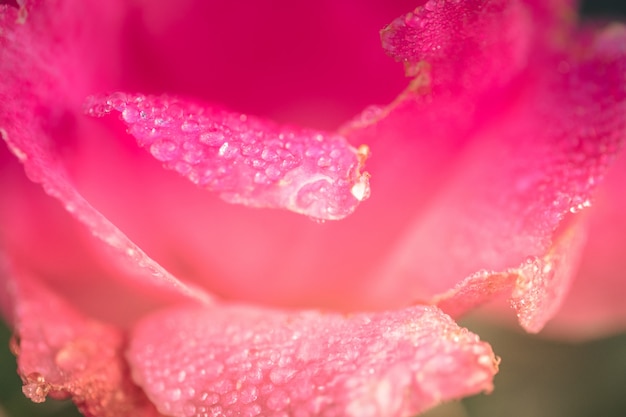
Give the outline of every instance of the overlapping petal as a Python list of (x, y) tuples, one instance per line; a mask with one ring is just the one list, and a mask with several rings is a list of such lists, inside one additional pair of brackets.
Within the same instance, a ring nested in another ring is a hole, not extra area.
[[(576, 266), (582, 244), (576, 213), (590, 205), (593, 191), (620, 150), (626, 134), (626, 94), (624, 81), (623, 28), (609, 27), (593, 35), (585, 30), (570, 34), (575, 41), (567, 47), (550, 45), (532, 56), (532, 60), (542, 60), (542, 65), (531, 64), (506, 90), (500, 90), (500, 102), (495, 102), (490, 94), (476, 100), (468, 112), (475, 112), (473, 130), (446, 130), (463, 108), (462, 97), (453, 102), (442, 92), (429, 90), (430, 72), (434, 78), (439, 68), (423, 69), (416, 79), (420, 87), (411, 89), (388, 113), (381, 113), (381, 120), (365, 130), (367, 136), (400, 137), (406, 142), (421, 140), (419, 124), (386, 136), (380, 129), (386, 126), (408, 126), (394, 121), (402, 120), (426, 107), (423, 103), (445, 103), (449, 110), (437, 113), (441, 137), (461, 133), (466, 135), (466, 145), (444, 183), (422, 213), (415, 218), (384, 267), (377, 272), (382, 278), (371, 294), (392, 299), (412, 293), (416, 299), (426, 301), (433, 295), (453, 287), (460, 277), (470, 277), (458, 290), (466, 284), (480, 291), (471, 293), (484, 300), (509, 288), (510, 279), (490, 279), (491, 274), (519, 267), (520, 272), (514, 295), (515, 302), (522, 324), (529, 330), (538, 331), (558, 308)], [(356, 130), (356, 140), (367, 142), (368, 137)], [(378, 172), (372, 157), (371, 172)], [(476, 282), (482, 270), (483, 285)], [(532, 310), (537, 317), (530, 318), (527, 313)], [(375, 174), (371, 185), (376, 190)]]
[(37, 283), (36, 279), (18, 271), (2, 270), (3, 274), (12, 274), (15, 278), (6, 283), (12, 298), (16, 300), (13, 315), (15, 331), (13, 349), (18, 359), (18, 371), (24, 383), (22, 392), (34, 402), (44, 402), (47, 396), (59, 399), (71, 397), (81, 411), (87, 416), (109, 416), (132, 415), (150, 417), (159, 415), (140, 388), (133, 384), (129, 377), (129, 368), (123, 357), (126, 341), (125, 335), (118, 328), (85, 317), (53, 293)]
[(383, 313), (345, 316), (331, 313), (309, 312), (289, 312), (232, 306), (213, 309), (184, 308), (164, 311), (145, 318), (134, 331), (128, 355), (135, 379), (162, 413), (178, 417), (208, 415), (277, 416), (403, 416), (415, 414), (443, 401), (492, 389), (491, 380), (497, 369), (497, 361), (488, 345), (466, 330), (458, 327), (451, 319), (436, 308), (423, 306)]
[(623, 302), (624, 286), (624, 277), (626, 269), (626, 258), (624, 257), (626, 221), (626, 202), (622, 191), (626, 174), (626, 153), (622, 153), (616, 161), (599, 188), (592, 207), (588, 214), (588, 237), (581, 255), (581, 260), (573, 281), (571, 290), (553, 321), (546, 328), (547, 333), (565, 338), (590, 338), (599, 337), (619, 331), (625, 327), (626, 307)]
[(175, 98), (117, 93), (107, 97), (90, 97), (86, 110), (90, 115), (103, 116), (114, 110), (119, 112), (129, 131), (136, 138), (138, 145), (146, 149), (167, 168), (175, 171), (200, 187), (217, 193), (226, 201), (253, 207), (284, 208), (320, 220), (339, 220), (352, 213), (360, 202), (370, 197), (369, 174), (361, 171), (369, 152), (367, 146), (357, 149), (350, 146), (343, 137), (309, 129), (277, 126), (270, 122), (243, 114), (230, 112), (214, 106), (203, 106)]
[[(50, 245), (50, 239), (58, 239), (72, 253), (74, 249), (76, 254), (91, 252), (81, 247), (81, 240), (91, 245), (92, 256), (100, 259), (81, 272), (123, 283), (136, 291), (151, 293), (156, 300), (188, 298), (207, 301), (209, 297), (203, 291), (189, 287), (158, 265), (86, 200), (75, 187), (61, 153), (66, 142), (92, 133), (77, 119), (82, 107), (80, 94), (93, 88), (94, 78), (105, 84), (95, 72), (83, 71), (91, 65), (82, 62), (87, 42), (99, 39), (91, 31), (95, 30), (82, 21), (81, 11), (70, 10), (67, 3), (30, 4), (32, 13), (22, 23), (16, 9), (5, 5), (0, 16), (3, 25), (1, 59), (4, 82), (0, 83), (0, 100), (3, 110), (0, 114), (0, 135), (11, 152), (22, 164), (29, 179), (41, 185), (46, 193), (56, 199), (101, 242), (96, 244), (79, 231), (73, 239), (63, 239), (63, 234), (43, 237), (43, 241)], [(35, 220), (41, 215), (35, 212), (33, 221), (22, 221), (34, 206), (48, 203), (41, 194), (33, 193), (23, 180), (18, 179), (14, 182), (3, 182), (3, 192), (13, 192), (15, 196), (2, 204), (3, 226), (2, 234), (3, 246), (10, 256), (25, 262), (24, 267), (42, 271), (43, 279), (59, 283), (56, 290), (74, 295), (77, 285), (96, 297), (89, 287), (74, 276), (65, 276), (66, 265), (45, 255), (47, 248), (40, 245), (40, 231), (58, 231), (43, 222), (43, 228)], [(43, 256), (31, 253), (36, 248), (41, 248)], [(80, 270), (83, 262), (69, 261)], [(5, 174), (8, 179), (16, 175), (8, 169)], [(73, 32), (82, 33), (84, 37), (67, 36)], [(43, 265), (38, 265), (33, 259), (45, 260)], [(7, 160), (7, 168), (15, 167)], [(98, 11), (85, 12), (87, 16)], [(146, 305), (154, 304), (151, 299)], [(23, 50), (30, 54), (25, 57)]]

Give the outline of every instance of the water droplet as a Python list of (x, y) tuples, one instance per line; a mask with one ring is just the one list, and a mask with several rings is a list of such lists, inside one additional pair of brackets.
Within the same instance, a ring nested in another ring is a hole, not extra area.
[(182, 123), (181, 127), (181, 131), (189, 133), (192, 132), (196, 132), (200, 130), (200, 126), (198, 122), (195, 120), (186, 120)]
[(140, 117), (140, 113), (139, 112), (136, 108), (132, 107), (126, 107), (122, 112), (121, 114), (124, 121), (128, 123), (133, 123), (137, 121)]
[(240, 397), (240, 402), (244, 404), (248, 404), (256, 400), (258, 396), (258, 389), (254, 386), (245, 386), (240, 392), (239, 399)]
[(174, 170), (182, 175), (186, 176), (188, 174), (192, 171), (192, 167), (187, 163), (183, 161), (179, 161), (174, 164)]
[(200, 135), (199, 140), (200, 142), (209, 146), (216, 147), (220, 146), (224, 143), (225, 139), (224, 133), (217, 131), (213, 131), (209, 132), (205, 132)]
[(168, 392), (168, 398), (173, 401), (177, 401), (180, 400), (182, 392), (179, 388), (176, 388)]
[(164, 162), (173, 160), (177, 157), (178, 153), (178, 147), (176, 143), (172, 141), (164, 139), (156, 141), (150, 146), (150, 151), (153, 156), (157, 159)]
[(274, 165), (271, 165), (265, 169), (265, 173), (270, 180), (276, 180), (282, 177), (283, 173), (278, 167)]
[(440, 6), (440, 5), (437, 0), (430, 0), (425, 3), (423, 7), (423, 8), (428, 11), (433, 12), (437, 10)]
[(261, 369), (257, 367), (255, 367), (250, 370), (247, 375), (247, 382), (251, 383), (252, 384), (256, 384), (260, 383), (263, 379), (263, 373)]
[(107, 99), (106, 104), (111, 107), (118, 111), (122, 111), (124, 106), (125, 106), (128, 101), (128, 97), (125, 93), (119, 92), (115, 92), (110, 95)]
[(254, 176), (254, 182), (258, 184), (267, 184), (271, 183), (271, 182), (265, 174), (261, 172), (256, 172)]
[(271, 370), (269, 376), (269, 377), (273, 384), (279, 385), (284, 384), (290, 381), (295, 375), (297, 371), (295, 369), (287, 368), (276, 368)]
[(261, 153), (261, 158), (266, 161), (270, 162), (274, 162), (278, 159), (278, 155), (272, 150), (269, 148), (264, 148), (262, 152)]
[(59, 369), (68, 373), (75, 372), (79, 372), (85, 369), (88, 363), (88, 359), (84, 352), (76, 346), (70, 345), (63, 347), (63, 349), (59, 350), (55, 357), (55, 362)]
[(338, 149), (334, 148), (330, 153), (330, 157), (334, 159), (338, 159), (341, 156), (342, 152)]
[(257, 155), (260, 153), (262, 148), (257, 144), (251, 143), (253, 144), (245, 144), (241, 146), (241, 151), (242, 155), (248, 156), (252, 156)]
[(194, 165), (200, 163), (204, 158), (204, 153), (200, 146), (193, 142), (185, 142), (183, 145), (183, 159), (187, 162)]
[(235, 156), (237, 152), (237, 148), (234, 146), (225, 141), (219, 149), (218, 154), (226, 159), (230, 159), (234, 157)]
[(222, 374), (224, 367), (225, 366), (221, 363), (216, 361), (209, 361), (202, 367), (201, 371), (203, 371), (203, 373), (208, 379), (212, 379), (216, 378)]
[(317, 161), (317, 165), (320, 167), (327, 167), (331, 165), (332, 164), (332, 160), (330, 157), (323, 155), (324, 156), (320, 156)]
[(212, 385), (213, 391), (214, 391), (219, 394), (224, 394), (231, 391), (233, 389), (233, 385), (232, 381), (225, 379), (220, 379), (222, 380), (215, 381)]
[(358, 181), (351, 187), (350, 192), (358, 201), (362, 201), (370, 197), (370, 192), (369, 180), (367, 175), (361, 175)]
[(235, 391), (228, 391), (221, 396), (221, 401), (219, 402), (223, 405), (232, 405), (236, 403), (238, 399), (238, 393)]
[(276, 411), (280, 411), (285, 409), (290, 403), (290, 399), (287, 393), (283, 390), (277, 389), (269, 395), (266, 402), (266, 406), (271, 410)]

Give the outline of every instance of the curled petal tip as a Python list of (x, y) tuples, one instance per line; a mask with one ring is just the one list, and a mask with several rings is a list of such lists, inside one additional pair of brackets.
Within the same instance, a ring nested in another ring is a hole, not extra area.
[(204, 106), (174, 98), (114, 93), (108, 96), (90, 97), (85, 104), (85, 113), (99, 118), (116, 110), (139, 145), (147, 150), (168, 169), (175, 171), (200, 187), (218, 193), (223, 200), (251, 207), (282, 208), (320, 220), (339, 220), (352, 213), (361, 201), (369, 197), (369, 175), (362, 170), (370, 150), (365, 144), (355, 150), (342, 135), (285, 126), (279, 126), (269, 121), (208, 106)]

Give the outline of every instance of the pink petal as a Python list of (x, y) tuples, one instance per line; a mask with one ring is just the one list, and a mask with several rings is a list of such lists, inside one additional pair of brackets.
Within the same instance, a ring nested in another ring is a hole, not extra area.
[(25, 114), (23, 122), (25, 126), (29, 126), (15, 136), (10, 136), (12, 128), (0, 133), (14, 155), (22, 162), (29, 178), (33, 181), (41, 184), (47, 194), (61, 201), (64, 205), (66, 210), (89, 229), (93, 235), (107, 245), (110, 251), (102, 255), (110, 257), (110, 261), (115, 263), (121, 276), (125, 279), (137, 281), (141, 286), (154, 286), (168, 292), (177, 293), (200, 300), (207, 301), (207, 296), (203, 292), (188, 286), (177, 279), (150, 258), (115, 226), (86, 201), (74, 187), (65, 170), (55, 159), (54, 153), (49, 150), (50, 146), (47, 132), (40, 130), (32, 115)]
[(47, 396), (58, 399), (71, 397), (81, 412), (87, 416), (102, 417), (128, 415), (151, 417), (159, 415), (140, 389), (130, 381), (128, 363), (123, 359), (124, 336), (118, 329), (83, 316), (29, 277), (22, 275), (9, 286), (12, 298), (18, 301), (13, 315), (16, 334), (12, 348), (17, 356), (18, 372), (23, 379), (23, 393), (34, 402), (44, 402)]
[(494, 0), (441, 1), (429, 0), (413, 11), (396, 19), (381, 32), (383, 46), (392, 57), (404, 63), (408, 76), (415, 76), (426, 67), (432, 70), (430, 88), (437, 90), (444, 89), (454, 94), (467, 94), (467, 90), (481, 91), (488, 87), (492, 88), (506, 84), (522, 69), (526, 67), (531, 44), (533, 27), (529, 8), (519, 1)]
[(612, 167), (599, 189), (593, 205), (588, 214), (588, 239), (581, 255), (580, 267), (572, 284), (571, 290), (553, 322), (547, 326), (546, 332), (563, 337), (587, 338), (604, 336), (626, 328), (626, 304), (623, 297), (626, 292), (626, 258), (625, 254), (626, 242), (626, 196), (623, 191), (626, 178), (626, 152), (622, 152), (619, 158)]
[[(622, 29), (609, 28), (592, 37), (589, 31), (576, 34), (577, 42), (570, 51), (552, 51), (542, 64), (533, 65), (511, 88), (496, 109), (488, 102), (476, 105), (490, 116), (488, 124), (480, 125), (471, 133), (472, 139), (454, 166), (447, 184), (408, 229), (396, 252), (378, 272), (383, 277), (394, 277), (394, 282), (383, 280), (370, 291), (378, 297), (401, 299), (412, 292), (420, 301), (443, 293), (464, 277), (485, 271), (483, 275), (518, 268), (522, 271), (513, 297), (522, 323), (528, 330), (538, 331), (558, 308), (566, 292), (581, 245), (578, 237), (570, 237), (578, 228), (575, 214), (590, 205), (593, 191), (619, 150), (626, 136), (626, 89), (623, 79), (626, 57), (622, 48), (624, 37)], [(419, 107), (420, 97), (414, 105), (410, 95), (385, 117), (399, 118)], [(376, 168), (373, 157), (370, 169), (374, 174), (372, 185), (376, 191)], [(523, 307), (520, 300), (532, 301), (534, 312)], [(485, 279), (485, 296), (491, 293), (489, 280)], [(368, 140), (358, 132), (352, 140)], [(433, 92), (432, 102), (440, 99)]]
[(120, 45), (124, 60), (123, 83), (117, 90), (194, 97), (204, 102), (219, 103), (240, 112), (271, 118), (282, 123), (294, 123), (331, 130), (370, 103), (385, 103), (393, 99), (405, 84), (401, 70), (381, 51), (378, 31), (391, 20), (412, 7), (413, 0), (391, 1), (347, 1), (321, 0), (314, 2), (295, 2), (288, 0), (247, 0), (238, 2), (139, 0), (134, 2), (124, 32), (124, 42)]
[[(377, 169), (375, 198), (368, 200), (348, 223), (319, 226), (277, 214), (224, 207), (173, 180), (167, 180), (148, 164), (139, 166), (131, 157), (122, 156), (133, 168), (132, 172), (142, 171), (141, 176), (131, 175), (118, 181), (101, 180), (95, 175), (89, 178), (90, 200), (100, 208), (108, 204), (106, 212), (146, 250), (170, 270), (186, 276), (228, 298), (294, 306), (330, 306), (343, 309), (384, 308), (413, 301), (420, 291), (407, 291), (408, 296), (401, 299), (379, 297), (367, 289), (370, 285), (377, 287), (381, 277), (376, 266), (391, 254), (395, 240), (402, 234), (406, 224), (419, 215), (450, 172), (474, 122), (474, 113), (466, 109), (471, 103), (465, 96), (461, 101), (454, 97), (431, 104), (425, 99), (418, 108), (414, 108), (374, 127), (366, 138), (377, 144), (372, 161)], [(102, 141), (89, 152), (96, 156), (83, 164), (96, 172), (111, 165), (122, 165), (115, 156), (108, 160), (98, 150)], [(154, 184), (155, 190), (149, 198), (134, 197), (147, 189), (146, 183)], [(124, 200), (115, 206), (120, 187), (132, 201)], [(207, 229), (222, 239), (211, 241), (206, 240)], [(154, 223), (158, 225), (164, 240), (154, 235)], [(420, 131), (420, 141), (405, 139), (414, 135), (414, 131)], [(148, 211), (154, 218), (153, 223), (142, 221)], [(353, 144), (366, 143), (354, 135)], [(238, 238), (238, 233), (246, 233), (245, 242)], [(243, 258), (247, 259), (246, 264), (235, 260)]]
[(490, 390), (492, 377), (497, 371), (497, 361), (488, 345), (466, 330), (459, 327), (448, 317), (433, 307), (416, 307), (400, 311), (374, 314), (342, 315), (309, 311), (295, 313), (244, 307), (222, 307), (217, 309), (185, 308), (171, 309), (146, 318), (135, 328), (128, 354), (135, 379), (162, 413), (178, 417), (187, 417), (217, 414), (249, 416), (408, 416), (429, 408), (442, 401)]
[(225, 201), (256, 207), (284, 208), (322, 220), (342, 218), (352, 213), (360, 201), (369, 197), (369, 174), (360, 172), (368, 153), (367, 147), (354, 149), (340, 136), (309, 130), (276, 126), (269, 122), (245, 115), (225, 111), (215, 107), (201, 106), (179, 99), (118, 93), (107, 97), (93, 97), (88, 100), (87, 110), (91, 115), (101, 116), (113, 110), (119, 111), (123, 120), (140, 146), (145, 148), (168, 169), (174, 170), (202, 188), (218, 192)]
[[(86, 200), (75, 187), (64, 162), (58, 155), (63, 141), (86, 134), (98, 135), (74, 117), (80, 110), (79, 98), (100, 71), (88, 71), (89, 65), (81, 61), (86, 41), (99, 39), (103, 35), (92, 33), (96, 28), (84, 23), (82, 19), (94, 12), (105, 21), (114, 20), (116, 6), (111, 3), (110, 8), (88, 10), (84, 16), (73, 9), (65, 2), (29, 5), (29, 17), (23, 22), (18, 20), (17, 11), (10, 6), (2, 6), (0, 17), (2, 32), (0, 55), (0, 69), (4, 78), (0, 86), (0, 100), (3, 110), (0, 114), (0, 135), (10, 150), (23, 165), (28, 177), (41, 185), (47, 194), (59, 200), (68, 212), (85, 225), (92, 234), (102, 242), (94, 245), (100, 256), (114, 272), (111, 276), (152, 293), (155, 297), (190, 298), (206, 301), (208, 297), (204, 292), (182, 283), (156, 263)], [(23, 215), (14, 209), (20, 207), (20, 200), (18, 196), (4, 204), (2, 212), (7, 215), (0, 237), (10, 256), (17, 249), (10, 244), (16, 235), (10, 226), (15, 222), (19, 223)], [(68, 33), (72, 29), (85, 36), (77, 38), (52, 35)], [(100, 276), (104, 273), (96, 267), (91, 270), (91, 274)], [(45, 279), (55, 279), (51, 271), (45, 271)], [(7, 182), (2, 189), (11, 189), (11, 183)], [(11, 179), (11, 170), (2, 175)], [(23, 51), (29, 51), (30, 55), (25, 56)]]

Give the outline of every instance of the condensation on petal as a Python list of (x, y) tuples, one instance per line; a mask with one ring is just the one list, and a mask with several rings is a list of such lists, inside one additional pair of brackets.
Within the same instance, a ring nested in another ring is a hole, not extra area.
[[(527, 65), (534, 30), (530, 11), (521, 1), (488, 0), (446, 1), (429, 0), (411, 12), (396, 19), (380, 32), (383, 46), (389, 55), (404, 63), (407, 76), (418, 76), (424, 63), (431, 67), (434, 86), (440, 86), (447, 90), (459, 88), (464, 91), (469, 90), (474, 91), (503, 85)], [(457, 94), (463, 91), (453, 91)]]
[(120, 329), (86, 317), (72, 308), (52, 292), (40, 285), (34, 277), (19, 272), (4, 270), (9, 275), (5, 284), (13, 298), (12, 319), (16, 332), (11, 347), (17, 358), (18, 370), (23, 382), (23, 393), (34, 402), (41, 403), (48, 397), (59, 399), (71, 398), (84, 415), (103, 417), (130, 415), (142, 417), (158, 417), (158, 413), (142, 391), (131, 380), (128, 366), (123, 356), (125, 336)]
[[(572, 34), (572, 48), (545, 57), (529, 69), (503, 103), (502, 112), (487, 105), (482, 110), (491, 118), (472, 133), (472, 140), (456, 163), (448, 181), (424, 213), (406, 228), (406, 237), (398, 242), (396, 253), (378, 273), (382, 278), (380, 284), (369, 291), (379, 299), (395, 291), (393, 299), (408, 295), (412, 286), (415, 299), (427, 300), (454, 288), (462, 277), (469, 277), (465, 284), (473, 286), (482, 279), (483, 289), (470, 295), (488, 301), (497, 289), (491, 287), (491, 281), (474, 275), (479, 271), (519, 274), (514, 284), (504, 278), (501, 289), (513, 289), (512, 301), (521, 324), (530, 331), (537, 332), (558, 309), (569, 286), (584, 237), (567, 237), (567, 233), (584, 233), (575, 224), (582, 218), (577, 215), (593, 205), (594, 192), (626, 141), (626, 93), (624, 79), (626, 62), (623, 47), (626, 34), (622, 26), (611, 26), (605, 29)], [(476, 306), (472, 299), (453, 307), (459, 313), (459, 305)]]
[(489, 300), (493, 299), (500, 295), (509, 295), (509, 302), (515, 311), (519, 323), (527, 332), (538, 333), (561, 307), (569, 290), (572, 279), (575, 274), (586, 240), (586, 222), (571, 216), (556, 236), (552, 245), (545, 255), (529, 257), (517, 267), (508, 269), (502, 272), (488, 271), (480, 271), (464, 279), (453, 289), (434, 297), (433, 303), (453, 317), (458, 317)]
[(90, 97), (85, 105), (87, 113), (94, 116), (102, 116), (114, 110), (118, 112), (139, 145), (147, 150), (168, 169), (175, 171), (200, 187), (216, 192), (226, 201), (253, 207), (283, 208), (321, 220), (340, 219), (352, 213), (360, 202), (369, 197), (369, 175), (361, 171), (369, 152), (367, 146), (354, 148), (340, 135), (278, 125), (248, 115), (225, 111), (216, 107), (202, 106), (176, 98), (115, 93), (107, 96)]
[(479, 340), (477, 336), (458, 326), (437, 308), (422, 306), (384, 313), (345, 315), (310, 311), (292, 312), (233, 306), (224, 306), (213, 309), (183, 308), (167, 310), (145, 318), (134, 330), (127, 355), (136, 381), (162, 413), (178, 417), (187, 417), (211, 415), (318, 416), (399, 417), (413, 415), (444, 401), (491, 390), (493, 376), (497, 371), (498, 362), (488, 344)]

